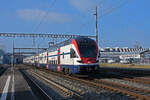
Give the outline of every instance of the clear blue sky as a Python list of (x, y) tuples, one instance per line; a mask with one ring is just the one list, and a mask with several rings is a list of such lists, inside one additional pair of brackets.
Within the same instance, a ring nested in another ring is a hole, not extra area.
[[(150, 47), (150, 33), (149, 35), (150, 29), (150, 14), (149, 12), (150, 8), (149, 3), (150, 5), (150, 0), (0, 0), (0, 32), (5, 32), (38, 33), (63, 33), (70, 34), (95, 35), (95, 18), (93, 15), (96, 4), (99, 6), (98, 12), (99, 16), (99, 39), (99, 43), (101, 47), (133, 47), (136, 40), (144, 47)], [(21, 39), (16, 38), (15, 43), (16, 47), (32, 47), (32, 39), (26, 38), (19, 38)], [(0, 46), (4, 47), (6, 51), (11, 51), (12, 47), (12, 38), (0, 38)], [(38, 44), (42, 47), (48, 46), (46, 42), (51, 40), (47, 39), (36, 39), (37, 44)], [(42, 23), (39, 25), (40, 21)]]

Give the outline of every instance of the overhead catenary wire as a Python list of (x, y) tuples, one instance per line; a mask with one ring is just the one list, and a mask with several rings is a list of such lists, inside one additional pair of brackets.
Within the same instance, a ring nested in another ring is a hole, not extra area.
[[(112, 7), (108, 9), (106, 9), (100, 12), (104, 12), (105, 13), (101, 13), (100, 16), (101, 17), (102, 17), (113, 12), (118, 9), (122, 7), (127, 4), (127, 3), (131, 1), (132, 0), (124, 0), (122, 3), (122, 0), (121, 1), (121, 3), (119, 5)], [(102, 7), (100, 6), (99, 6), (100, 8)]]
[[(48, 12), (49, 12), (50, 8), (51, 8), (55, 5), (56, 1), (57, 0), (53, 0), (53, 1), (46, 12), (47, 13), (42, 16), (40, 17), (42, 17), (39, 22), (40, 23), (36, 24), (35, 28), (33, 28), (33, 33), (35, 33), (39, 28), (42, 23), (46, 17)], [(33, 46), (35, 46), (35, 38), (33, 36)], [(41, 14), (37, 15), (40, 16), (40, 15)]]
[[(91, 31), (89, 29), (91, 28), (88, 28), (88, 24), (89, 25), (93, 23), (93, 21), (88, 21), (90, 20), (86, 21), (86, 23), (84, 23), (80, 26), (83, 26), (79, 28), (81, 29), (85, 28), (87, 31)], [(100, 0), (96, 5), (95, 4), (91, 7), (94, 11), (95, 13), (95, 7), (96, 6), (103, 3), (104, 1), (105, 0)], [(90, 9), (87, 9), (87, 12), (91, 14), (92, 12), (93, 14), (93, 10), (91, 13)], [(85, 18), (83, 19), (87, 19), (84, 17), (87, 15), (82, 16)], [(86, 27), (87, 27), (87, 28), (86, 29)]]
[[(47, 15), (48, 14), (44, 14), (37, 25), (35, 27), (33, 31), (33, 33), (36, 32), (46, 17)], [(57, 0), (53, 0), (53, 1), (46, 12), (47, 13), (49, 12), (50, 8), (51, 8), (55, 5), (56, 1)]]
[[(101, 17), (101, 18), (106, 15), (111, 13), (125, 5), (129, 2), (129, 0), (121, 0), (121, 2), (119, 3), (119, 5), (112, 7), (110, 9), (104, 9), (104, 10), (101, 10), (102, 9), (102, 6), (101, 5), (104, 3), (104, 0), (101, 1), (98, 3), (98, 5), (95, 6), (98, 6), (100, 9), (99, 11), (100, 11), (100, 13), (98, 17)], [(104, 43), (102, 45), (104, 45)], [(122, 1), (124, 1), (122, 2)], [(131, 1), (131, 0), (130, 1)], [(102, 13), (103, 12), (103, 13)], [(102, 20), (101, 20), (102, 21)], [(100, 26), (100, 25), (99, 26)], [(100, 30), (101, 31), (101, 30)], [(101, 33), (102, 33), (102, 32)]]
[[(112, 7), (108, 9), (101, 10), (101, 9), (103, 8), (99, 5), (102, 5), (105, 1), (104, 0), (100, 0), (97, 4), (92, 6), (92, 8), (96, 9), (95, 8), (95, 6), (99, 6), (98, 7), (100, 10), (99, 10), (100, 12), (99, 16), (97, 17), (102, 17), (106, 15), (111, 13), (119, 8), (120, 8), (129, 2), (129, 0), (125, 0), (122, 2), (121, 0), (121, 3), (118, 3), (120, 4), (114, 7)], [(90, 20), (86, 21), (87, 22), (80, 25), (83, 27), (80, 27), (80, 30), (84, 28), (87, 30), (88, 29), (89, 31), (90, 28), (85, 28), (89, 26), (88, 25), (92, 23), (92, 21), (88, 21)], [(91, 13), (89, 9), (88, 8), (88, 13)], [(83, 15), (84, 19), (88, 20), (85, 18), (85, 14), (84, 17)], [(104, 12), (103, 14), (101, 13)], [(100, 26), (100, 25), (99, 24), (99, 26)]]

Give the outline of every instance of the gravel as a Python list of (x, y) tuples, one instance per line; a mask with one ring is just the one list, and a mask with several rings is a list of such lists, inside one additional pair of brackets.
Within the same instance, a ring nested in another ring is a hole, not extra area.
[[(108, 91), (94, 86), (90, 86), (87, 84), (79, 82), (80, 81), (73, 80), (66, 78), (65, 78), (58, 76), (48, 73), (42, 72), (44, 71), (34, 70), (30, 70), (31, 71), (35, 71), (37, 73), (44, 75), (50, 79), (51, 80), (71, 90), (83, 96), (85, 100), (134, 100), (129, 97), (121, 94), (120, 94)], [(56, 91), (56, 89), (54, 86), (53, 88), (49, 85), (47, 84), (49, 83), (46, 83), (42, 81), (42, 82), (51, 87), (51, 89), (53, 89), (60, 95), (64, 94), (59, 91)], [(73, 99), (71, 98), (66, 98), (67, 100), (69, 99)], [(27, 72), (31, 73), (29, 71)], [(38, 77), (37, 79), (39, 80)], [(64, 95), (63, 97), (65, 97)]]
[(117, 83), (130, 86), (139, 88), (143, 89), (150, 90), (150, 85), (141, 83), (133, 82), (127, 80), (119, 79), (102, 79), (106, 81), (110, 81), (114, 83)]

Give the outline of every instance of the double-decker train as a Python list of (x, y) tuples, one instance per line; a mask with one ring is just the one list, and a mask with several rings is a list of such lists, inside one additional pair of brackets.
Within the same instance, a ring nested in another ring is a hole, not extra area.
[(98, 46), (95, 40), (85, 37), (76, 37), (78, 38), (71, 39), (61, 43), (57, 44), (53, 46), (47, 50), (38, 54), (33, 56), (29, 56), (23, 59), (23, 62), (26, 64), (31, 64), (37, 67), (39, 67), (49, 69), (54, 71), (63, 72), (67, 74), (84, 74), (93, 72), (97, 72), (99, 69), (99, 55), (100, 57)]

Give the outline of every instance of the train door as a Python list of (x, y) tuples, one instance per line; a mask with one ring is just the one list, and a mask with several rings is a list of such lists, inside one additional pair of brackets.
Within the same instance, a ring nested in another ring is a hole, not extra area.
[(57, 53), (58, 57), (57, 55), (57, 71), (61, 71), (60, 60), (60, 48), (58, 48)]
[(40, 53), (38, 56), (38, 67), (40, 67)]
[(47, 56), (45, 57), (47, 57), (46, 61), (47, 65), (46, 63), (46, 69), (48, 69), (48, 53), (47, 51)]
[(71, 62), (70, 62), (73, 66), (74, 64), (74, 49), (72, 47), (70, 50), (70, 58)]

